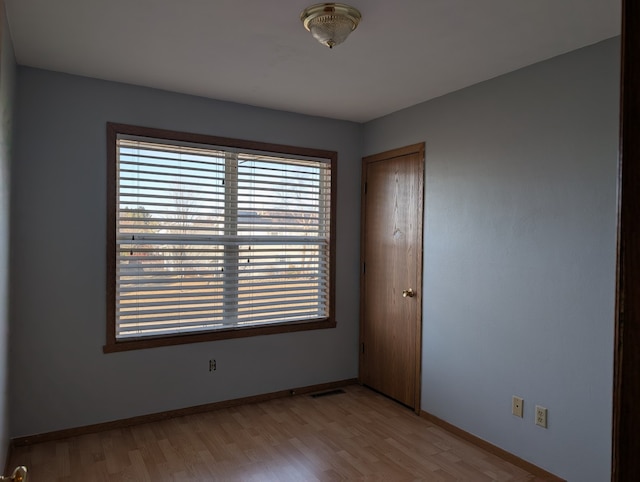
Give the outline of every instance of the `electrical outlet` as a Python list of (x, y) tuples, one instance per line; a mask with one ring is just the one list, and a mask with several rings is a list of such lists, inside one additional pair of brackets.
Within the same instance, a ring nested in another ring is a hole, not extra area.
[(522, 398), (521, 397), (513, 396), (512, 399), (512, 414), (521, 418), (523, 417), (523, 406), (524, 402)]
[(547, 408), (541, 407), (543, 406), (536, 405), (535, 408), (535, 424), (544, 428), (547, 428)]
[(210, 359), (209, 362), (209, 370), (210, 372), (218, 370), (217, 369), (217, 364), (215, 359)]

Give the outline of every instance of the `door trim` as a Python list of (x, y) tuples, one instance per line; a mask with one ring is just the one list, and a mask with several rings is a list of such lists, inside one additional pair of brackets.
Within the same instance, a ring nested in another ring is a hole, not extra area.
[[(372, 163), (412, 154), (418, 154), (422, 160), (420, 174), (420, 188), (418, 223), (418, 231), (420, 235), (420, 247), (416, 253), (418, 267), (417, 274), (417, 285), (416, 290), (419, 294), (419, 299), (422, 300), (424, 230), (423, 230), (425, 187), (424, 175), (425, 171), (425, 142), (407, 146), (364, 157), (362, 161), (361, 186), (361, 211), (360, 262), (359, 268), (360, 274), (360, 316), (359, 327), (360, 331), (359, 340), (359, 382), (363, 384), (363, 359), (364, 307), (365, 279), (364, 274), (364, 237), (365, 227), (367, 166)], [(414, 409), (418, 415), (421, 410), (421, 364), (422, 356), (422, 317), (423, 305), (416, 312), (416, 347), (415, 386)]]
[(640, 451), (640, 414), (636, 408), (640, 398), (640, 192), (637, 187), (640, 183), (640, 90), (637, 86), (640, 82), (640, 6), (637, 1), (623, 0), (622, 8), (620, 131), (620, 148), (618, 189), (619, 197), (618, 232), (618, 273), (616, 293), (616, 321), (615, 326), (612, 461), (612, 481), (640, 480), (640, 459), (637, 455)]

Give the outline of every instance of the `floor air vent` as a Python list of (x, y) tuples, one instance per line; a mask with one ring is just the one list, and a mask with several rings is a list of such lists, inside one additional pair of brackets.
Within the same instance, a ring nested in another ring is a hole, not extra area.
[(341, 389), (334, 389), (336, 390), (332, 390), (324, 392), (312, 394), (310, 395), (312, 398), (316, 398), (341, 394), (345, 394), (345, 391)]

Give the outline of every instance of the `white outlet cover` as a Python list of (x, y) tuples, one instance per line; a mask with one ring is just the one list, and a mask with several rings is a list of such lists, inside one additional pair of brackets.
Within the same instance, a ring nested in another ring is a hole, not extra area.
[(537, 405), (535, 407), (535, 424), (544, 428), (547, 428), (547, 408)]

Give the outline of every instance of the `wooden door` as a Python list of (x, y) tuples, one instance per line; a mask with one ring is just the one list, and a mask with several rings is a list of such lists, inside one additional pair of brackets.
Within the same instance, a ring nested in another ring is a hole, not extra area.
[(363, 158), (362, 226), (361, 232), (361, 316), (360, 379), (362, 383), (418, 411), (420, 407), (422, 264), (422, 230), (424, 171), (424, 143)]
[(619, 199), (617, 314), (615, 333), (614, 386), (613, 409), (613, 443), (612, 482), (636, 481), (640, 480), (640, 414), (637, 407), (640, 402), (640, 191), (638, 187), (640, 183), (640, 3), (632, 0), (624, 0), (622, 4), (622, 50), (621, 95), (620, 104), (621, 116), (619, 178), (618, 191)]

